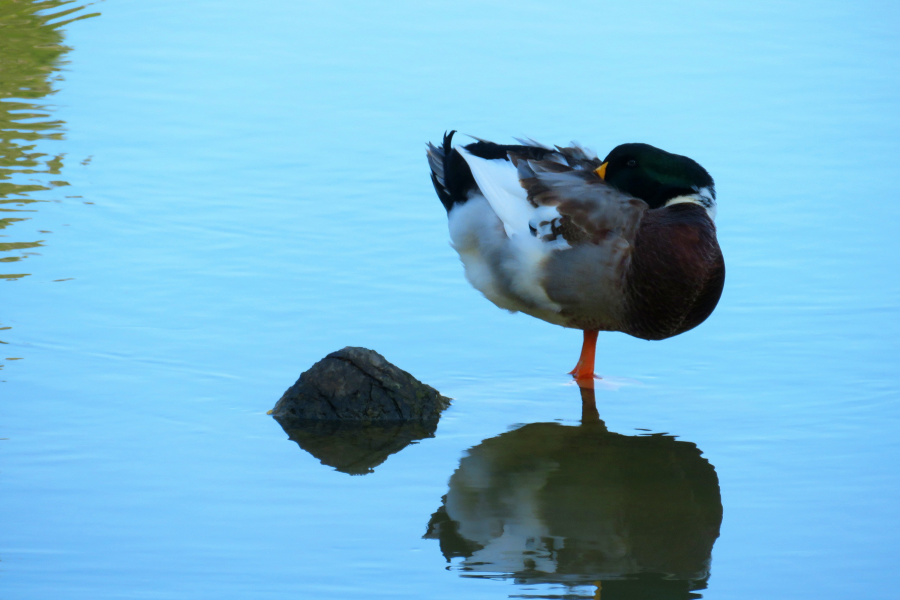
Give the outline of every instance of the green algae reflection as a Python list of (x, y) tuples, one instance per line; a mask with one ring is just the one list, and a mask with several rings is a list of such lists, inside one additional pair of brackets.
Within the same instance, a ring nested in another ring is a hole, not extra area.
[(21, 224), (29, 220), (42, 200), (32, 196), (36, 193), (67, 185), (60, 177), (64, 155), (53, 156), (41, 151), (39, 145), (43, 140), (62, 140), (64, 123), (53, 118), (51, 107), (42, 104), (42, 100), (55, 92), (54, 84), (61, 79), (59, 71), (65, 63), (63, 57), (70, 48), (63, 45), (63, 27), (73, 21), (97, 15), (83, 13), (84, 6), (73, 6), (73, 2), (55, 1), (32, 2), (21, 0), (0, 0), (0, 280), (15, 280), (29, 275), (7, 263), (18, 263), (28, 256), (28, 251), (43, 246), (44, 239), (29, 239)]

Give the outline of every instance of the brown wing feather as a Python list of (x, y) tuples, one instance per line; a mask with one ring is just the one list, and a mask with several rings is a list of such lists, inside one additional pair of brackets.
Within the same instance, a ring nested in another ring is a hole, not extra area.
[(645, 202), (622, 193), (607, 184), (591, 170), (586, 170), (584, 166), (593, 166), (593, 161), (575, 168), (552, 161), (537, 161), (515, 156), (511, 152), (510, 157), (517, 166), (520, 183), (527, 193), (528, 199), (535, 207), (554, 206), (561, 215), (558, 231), (571, 246), (585, 243), (600, 244), (611, 236), (619, 236), (630, 243), (634, 239), (643, 214), (649, 207)]

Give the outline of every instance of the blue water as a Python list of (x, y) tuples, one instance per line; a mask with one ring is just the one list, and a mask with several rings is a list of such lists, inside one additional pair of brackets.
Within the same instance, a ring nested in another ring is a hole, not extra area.
[[(634, 3), (374, 3), (102, 2), (65, 17), (50, 16), (83, 5), (0, 1), (6, 20), (14, 7), (45, 20), (5, 27), (21, 37), (0, 47), (0, 219), (11, 219), (0, 232), (0, 360), (0, 595), (4, 598), (474, 598), (595, 596), (594, 585), (515, 577), (503, 569), (475, 578), (459, 556), (447, 561), (436, 539), (423, 538), (463, 457), (522, 424), (554, 423), (575, 429), (581, 418), (581, 397), (565, 375), (577, 358), (581, 333), (498, 310), (467, 285), (446, 234), (446, 218), (429, 181), (423, 146), (450, 128), (500, 142), (522, 134), (550, 143), (582, 142), (603, 155), (620, 142), (641, 141), (693, 157), (717, 179), (718, 233), (728, 271), (723, 299), (707, 323), (675, 339), (650, 343), (618, 334), (600, 335), (598, 412), (609, 431), (626, 437), (659, 432), (697, 446), (717, 477), (723, 515), (702, 598), (895, 598), (900, 518), (900, 361), (900, 208), (895, 191), (900, 151), (900, 7), (880, 2)], [(347, 345), (368, 346), (454, 400), (433, 437), (407, 447), (363, 477), (337, 472), (299, 448), (266, 413), (297, 376), (324, 355)], [(55, 29), (56, 22), (91, 13), (100, 13)]]

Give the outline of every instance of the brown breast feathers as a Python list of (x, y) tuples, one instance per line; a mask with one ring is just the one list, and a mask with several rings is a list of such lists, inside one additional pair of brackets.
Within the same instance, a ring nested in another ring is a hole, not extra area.
[(717, 304), (723, 288), (725, 276), (724, 260), (716, 238), (715, 227), (703, 208), (695, 204), (683, 203), (660, 209), (647, 211), (644, 215), (635, 239), (631, 263), (626, 283), (626, 314), (624, 332), (643, 339), (660, 340), (682, 333), (699, 325), (710, 315)]

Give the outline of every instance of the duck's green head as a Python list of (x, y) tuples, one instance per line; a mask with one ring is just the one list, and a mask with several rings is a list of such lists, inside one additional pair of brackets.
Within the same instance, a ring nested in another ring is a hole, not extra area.
[(705, 169), (692, 159), (667, 152), (647, 144), (639, 143), (621, 144), (613, 149), (595, 172), (608, 183), (623, 192), (645, 201), (653, 209), (684, 202), (695, 203), (704, 207), (714, 220), (716, 209), (714, 181)]

